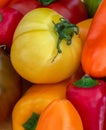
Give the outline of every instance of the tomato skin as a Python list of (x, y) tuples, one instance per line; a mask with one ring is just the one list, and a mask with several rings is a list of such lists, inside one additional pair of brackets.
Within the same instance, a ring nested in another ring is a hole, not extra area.
[(6, 45), (7, 50), (10, 51), (11, 46), (14, 32), (19, 22), (23, 16), (21, 13), (14, 9), (9, 7), (5, 7), (5, 8), (0, 9), (0, 15), (1, 13), (0, 17), (1, 15), (0, 28), (0, 45)]
[(5, 51), (0, 48), (0, 122), (4, 122), (10, 115), (14, 106), (17, 101), (21, 96), (22, 92), (22, 85), (21, 78), (16, 72), (13, 68), (13, 66), (11, 64), (9, 56), (5, 52)]
[[(61, 48), (63, 53), (61, 53), (57, 55), (58, 51), (56, 47), (57, 46), (58, 36), (54, 29), (54, 23), (56, 23), (60, 21), (61, 15), (51, 9), (47, 8), (39, 8), (30, 12), (26, 15), (24, 17), (18, 26), (15, 32), (11, 49), (11, 53), (10, 54), (12, 63), (17, 72), (23, 77), (31, 82), (38, 83), (55, 83), (64, 80), (73, 74), (77, 69), (79, 67), (81, 54), (82, 48), (82, 44), (80, 39), (78, 35), (73, 36), (71, 44), (68, 46), (65, 40), (62, 40), (61, 44)], [(23, 57), (25, 56), (26, 58)]]

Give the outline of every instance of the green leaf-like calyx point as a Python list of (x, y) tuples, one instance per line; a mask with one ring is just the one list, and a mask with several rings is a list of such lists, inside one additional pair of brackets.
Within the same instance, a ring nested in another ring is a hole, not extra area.
[(79, 80), (73, 83), (73, 85), (78, 87), (81, 88), (91, 88), (99, 84), (99, 82), (97, 80), (93, 79), (87, 75), (84, 76)]

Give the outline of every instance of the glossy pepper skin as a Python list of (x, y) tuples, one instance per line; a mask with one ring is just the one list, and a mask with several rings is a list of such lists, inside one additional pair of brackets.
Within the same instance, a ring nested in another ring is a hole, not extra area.
[[(37, 123), (37, 119), (35, 122), (36, 117), (36, 113), (38, 118), (39, 116), (49, 104), (53, 101), (57, 99), (66, 99), (66, 89), (68, 82), (68, 80), (65, 81), (60, 83), (52, 84), (35, 84), (30, 87), (25, 93), (22, 97), (16, 104), (13, 110), (12, 114), (12, 118), (13, 130), (35, 130), (36, 125)], [(34, 128), (32, 129), (28, 129), (29, 127)], [(30, 125), (30, 118), (31, 120), (31, 127)], [(20, 118), (21, 116), (21, 120)]]
[(84, 3), (81, 2), (81, 0), (13, 0), (7, 5), (9, 6), (16, 9), (22, 13), (24, 14), (22, 15), (24, 15), (33, 9), (37, 8), (44, 7), (50, 8), (54, 10), (60, 14), (65, 18), (69, 20), (71, 23), (75, 24), (83, 20), (88, 18), (88, 13), (86, 8), (85, 7)]
[(5, 8), (0, 9), (0, 45), (6, 45), (7, 50), (9, 51), (11, 46), (12, 42), (13, 35), (16, 28), (16, 27), (23, 16), (20, 12), (14, 9), (9, 7), (5, 7)]
[(38, 0), (13, 0), (9, 2), (8, 6), (17, 10), (23, 14), (24, 15), (33, 9), (37, 8), (41, 6)]
[(85, 72), (87, 74), (92, 77), (99, 78), (105, 77), (106, 75), (106, 23), (104, 19), (102, 19), (106, 17), (106, 0), (102, 0), (102, 1), (92, 21), (92, 23), (88, 32), (88, 34), (86, 38), (85, 44), (82, 51), (81, 62), (83, 69)]
[(96, 80), (89, 78), (91, 77), (85, 76), (81, 79), (73, 83), (69, 84), (66, 92), (66, 96), (68, 100), (70, 100), (75, 107), (78, 111), (81, 117), (83, 123), (84, 129), (85, 130), (106, 130), (105, 126), (106, 122), (106, 83), (104, 81), (100, 80)]
[(55, 99), (57, 100), (53, 100), (46, 108), (41, 114), (38, 121), (37, 125), (36, 130), (83, 130), (83, 127), (81, 118), (78, 112), (71, 102), (69, 100), (65, 99)]
[(88, 16), (91, 18), (95, 15), (96, 11), (98, 8), (102, 0), (83, 0), (88, 12)]
[(0, 0), (0, 8), (4, 8), (6, 5), (7, 7), (7, 5), (10, 0)]
[(68, 19), (72, 22), (70, 23), (74, 23), (75, 24), (88, 18), (88, 13), (84, 3), (80, 0), (56, 0), (58, 1), (68, 9), (71, 13), (70, 19)]

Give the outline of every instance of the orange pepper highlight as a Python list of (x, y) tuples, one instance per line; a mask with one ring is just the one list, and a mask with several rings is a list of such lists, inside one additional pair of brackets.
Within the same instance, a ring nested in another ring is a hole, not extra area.
[(34, 117), (34, 120), (37, 113), (39, 116), (48, 105), (49, 104), (54, 100), (57, 99), (66, 99), (66, 88), (69, 80), (67, 80), (65, 81), (60, 83), (52, 84), (43, 84), (45, 85), (40, 84), (32, 85), (33, 86), (29, 88), (22, 97), (16, 104), (13, 110), (12, 117), (13, 130), (27, 130), (25, 129), (24, 129), (23, 124), (27, 125), (28, 124), (27, 122), (29, 119)]
[(92, 77), (97, 78), (101, 78), (106, 77), (106, 23), (104, 19), (105, 19), (106, 15), (106, 0), (102, 0), (102, 1), (95, 14), (93, 18), (92, 23), (89, 30), (85, 43), (83, 49), (82, 53), (81, 62), (83, 68), (86, 74), (87, 74)]
[(38, 121), (38, 123), (36, 129), (37, 130), (83, 130), (83, 127), (81, 119), (78, 112), (77, 111), (70, 101), (66, 99), (59, 99), (52, 101), (42, 113)]
[(92, 18), (88, 18), (90, 19), (87, 19), (78, 23), (77, 25), (79, 28), (79, 33), (81, 40), (84, 46), (84, 44), (88, 33), (92, 20)]

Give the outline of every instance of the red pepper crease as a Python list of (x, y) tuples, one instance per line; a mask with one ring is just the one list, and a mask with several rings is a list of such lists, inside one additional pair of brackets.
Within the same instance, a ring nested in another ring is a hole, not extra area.
[(88, 13), (84, 3), (80, 0), (58, 0), (61, 4), (65, 6), (69, 11), (70, 13), (71, 11), (71, 15), (69, 21), (72, 21), (70, 22), (75, 24), (88, 18)]
[(88, 76), (84, 76), (79, 80), (73, 83), (72, 82), (70, 83), (69, 84), (67, 88), (66, 95), (67, 99), (71, 101), (78, 111), (81, 117), (83, 123), (84, 129), (85, 130), (106, 130), (106, 82), (105, 82), (102, 80), (96, 80), (92, 79)]
[(36, 8), (45, 7), (50, 8), (61, 14), (64, 18), (68, 19), (71, 23), (75, 24), (79, 22), (88, 18), (88, 13), (83, 2), (80, 1), (82, 0), (12, 0), (8, 5), (8, 6), (16, 9), (22, 13), (24, 15), (28, 12)]
[(14, 0), (10, 1), (10, 3), (8, 5), (8, 6), (17, 10), (23, 14), (24, 15), (30, 11), (41, 6), (38, 0)]
[(14, 32), (19, 22), (23, 16), (20, 12), (14, 9), (9, 7), (5, 7), (5, 8), (0, 9), (0, 45), (6, 45), (7, 50), (9, 51), (12, 43), (12, 40)]

